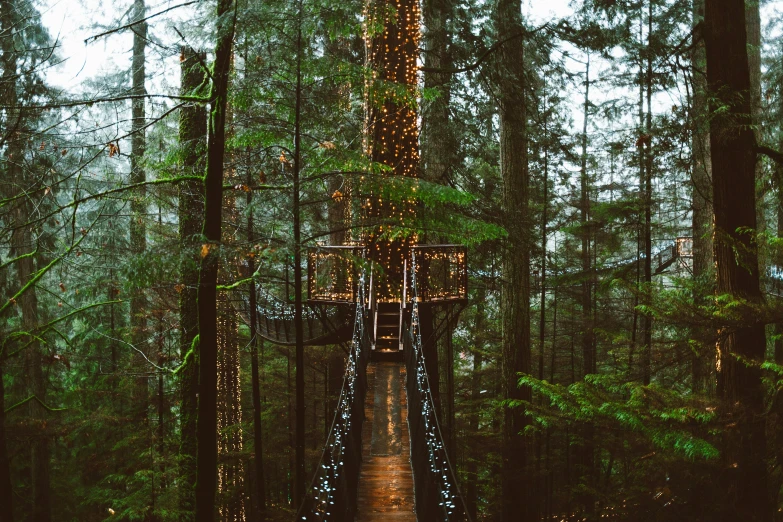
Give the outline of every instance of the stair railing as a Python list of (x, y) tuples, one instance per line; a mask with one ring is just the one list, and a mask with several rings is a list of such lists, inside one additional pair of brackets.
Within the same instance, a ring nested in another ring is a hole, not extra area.
[(362, 449), (361, 436), (364, 417), (364, 402), (367, 388), (366, 367), (368, 359), (369, 338), (366, 326), (364, 274), (359, 279), (356, 301), (356, 309), (353, 335), (341, 391), (331, 428), (309, 489), (296, 515), (296, 521), (320, 522), (331, 521), (353, 521), (356, 511), (356, 498)]

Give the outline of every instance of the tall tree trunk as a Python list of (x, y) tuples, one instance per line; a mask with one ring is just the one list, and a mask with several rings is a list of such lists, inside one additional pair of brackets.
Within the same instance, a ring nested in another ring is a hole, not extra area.
[(749, 93), (751, 89), (745, 29), (745, 6), (743, 0), (705, 0), (705, 15), (708, 90), (717, 101), (711, 108), (710, 130), (716, 239), (715, 256), (717, 275), (717, 292), (748, 302), (747, 324), (720, 330), (718, 346), (718, 393), (722, 400), (721, 415), (727, 422), (724, 434), (724, 475), (720, 485), (727, 505), (722, 511), (722, 520), (772, 521), (772, 505), (767, 490), (766, 445), (764, 395), (759, 364), (763, 361), (765, 352), (765, 333), (763, 324), (756, 322), (754, 307), (763, 303), (759, 279), (757, 245), (746, 231), (756, 229), (755, 172), (756, 159)]
[[(418, 112), (415, 102), (417, 89), (420, 26), (418, 0), (368, 0), (365, 37), (367, 66), (373, 70), (374, 81), (365, 92), (365, 151), (375, 165), (384, 165), (390, 169), (381, 172), (375, 167), (370, 178), (375, 182), (391, 176), (419, 177)], [(414, 240), (412, 235), (399, 236), (394, 239), (384, 239), (385, 234), (401, 227), (411, 227), (416, 205), (411, 201), (391, 201), (381, 197), (371, 184), (368, 188), (369, 195), (362, 207), (366, 226), (365, 241), (371, 261), (384, 268), (382, 277), (377, 270), (373, 285), (377, 298), (399, 302), (402, 296), (403, 271), (406, 260), (410, 262), (410, 248)], [(381, 82), (395, 83), (399, 90), (390, 89)], [(425, 359), (431, 356), (427, 351), (429, 343), (425, 343)], [(422, 328), (426, 327), (426, 318), (422, 317)], [(378, 32), (372, 28), (384, 28)]]
[[(31, 424), (37, 430), (32, 438), (31, 451), (31, 467), (33, 491), (32, 520), (36, 522), (48, 522), (51, 518), (50, 469), (50, 456), (49, 437), (47, 433), (46, 409), (37, 401), (29, 401), (28, 408)], [(43, 369), (43, 352), (39, 341), (33, 339), (27, 349), (24, 360), (24, 369), (27, 380), (29, 395), (35, 395), (42, 402), (46, 401), (46, 392), (47, 384)], [(22, 328), (28, 332), (34, 331), (38, 324), (38, 303), (35, 287), (31, 287), (20, 299), (22, 314)], [(33, 258), (25, 258), (19, 262), (18, 268), (19, 272), (20, 287), (28, 283), (34, 273)], [(20, 235), (21, 243), (13, 243), (17, 255), (23, 254), (22, 249), (31, 249), (32, 237), (28, 227), (24, 227), (24, 231)]]
[[(16, 80), (15, 82), (17, 64), (16, 56), (13, 50), (12, 27), (14, 26), (13, 17), (14, 2), (1, 2), (0, 7), (0, 34), (7, 35), (0, 40), (2, 52), (0, 58), (2, 65), (3, 76), (0, 84), (4, 86), (3, 102), (12, 107), (17, 106)], [(6, 439), (5, 413), (4, 364), (6, 355), (6, 346), (0, 352), (0, 522), (13, 522), (13, 490), (10, 471), (10, 461)], [(10, 155), (14, 152), (8, 149), (4, 160), (7, 170), (3, 173), (10, 179), (16, 175), (14, 157)], [(9, 110), (6, 114), (6, 128), (4, 132), (9, 132), (11, 128), (19, 118), (18, 111)]]
[(212, 106), (209, 122), (209, 134), (206, 177), (204, 181), (205, 199), (205, 217), (203, 231), (206, 242), (203, 246), (198, 288), (199, 338), (199, 391), (197, 433), (198, 444), (196, 496), (196, 522), (214, 522), (217, 478), (217, 283), (219, 252), (221, 239), (223, 166), (226, 140), (226, 110), (236, 12), (233, 0), (217, 0), (217, 37), (211, 94)]
[[(146, 22), (142, 21), (146, 16), (145, 0), (134, 0), (132, 20), (137, 23), (133, 26), (133, 50), (131, 76), (132, 80), (131, 93), (134, 97), (131, 102), (131, 131), (130, 180), (132, 184), (142, 183), (147, 180), (144, 168), (144, 157), (146, 149), (145, 71), (146, 48), (148, 27)], [(137, 189), (130, 205), (131, 211), (129, 231), (130, 251), (136, 256), (142, 256), (146, 249), (146, 217), (147, 211), (146, 190), (143, 186)], [(147, 302), (142, 289), (137, 289), (131, 298), (130, 309), (131, 342), (139, 351), (146, 351), (144, 346), (147, 335), (146, 328)], [(147, 413), (148, 399), (148, 380), (143, 371), (147, 361), (142, 357), (136, 355), (134, 365), (136, 373), (143, 374), (137, 379), (132, 402), (136, 422), (144, 422)]]
[[(424, 0), (423, 5), (423, 42), (426, 50), (423, 54), (424, 62), (424, 87), (439, 91), (435, 99), (421, 103), (421, 176), (432, 183), (447, 184), (454, 160), (455, 146), (450, 125), (451, 80), (453, 76), (447, 70), (451, 68), (451, 59), (449, 49), (451, 38), (447, 25), (453, 13), (453, 0)], [(447, 332), (437, 339), (433, 336), (425, 337), (424, 358), (444, 362), (446, 397), (444, 409), (440, 394), (441, 364), (427, 364), (431, 383), (435, 383), (434, 389), (438, 416), (444, 429), (444, 439), (448, 451), (453, 453), (453, 377), (450, 373), (453, 361), (453, 347), (451, 343), (451, 324), (447, 324)], [(450, 310), (434, 308), (420, 318), (433, 323), (424, 328), (433, 328), (441, 321), (446, 321)], [(425, 240), (431, 243), (440, 243), (442, 238), (430, 233)]]
[(5, 396), (3, 368), (3, 361), (4, 355), (0, 353), (0, 522), (14, 522), (13, 509), (13, 490), (10, 472), (10, 462), (6, 439), (5, 422), (6, 417), (5, 410)]
[(293, 505), (294, 499), (294, 494), (295, 466), (294, 457), (295, 435), (295, 422), (293, 408), (293, 404), (291, 398), (292, 394), (291, 377), (291, 351), (289, 346), (286, 355), (286, 394), (287, 406), (288, 428), (288, 479), (288, 488), (287, 495)]
[[(547, 244), (548, 231), (549, 189), (548, 185), (549, 169), (549, 140), (547, 120), (548, 114), (545, 101), (544, 104), (544, 127), (543, 146), (544, 164), (542, 184), (543, 188), (541, 226), (540, 301), (538, 341), (538, 380), (544, 380), (545, 341), (546, 335), (546, 306), (547, 280), (546, 276), (548, 251)], [(546, 504), (545, 500), (547, 489), (546, 485), (542, 480), (541, 470), (542, 466), (542, 447), (543, 441), (540, 432), (536, 437), (536, 463), (538, 510), (539, 518)], [(543, 404), (544, 398), (542, 394), (539, 398), (539, 402)]]
[(589, 117), (590, 59), (588, 54), (585, 77), (585, 93), (583, 105), (583, 126), (581, 140), (580, 193), (581, 256), (582, 282), (581, 302), (582, 306), (582, 335), (583, 375), (591, 374), (596, 372), (595, 348), (595, 339), (592, 322), (592, 270), (590, 210), (590, 181), (587, 169), (587, 152), (588, 138), (587, 134)]
[[(644, 279), (643, 304), (648, 307), (651, 303), (652, 267), (651, 220), (652, 210), (652, 171), (653, 159), (651, 147), (652, 143), (652, 128), (651, 106), (653, 73), (652, 62), (652, 30), (653, 8), (652, 0), (648, 0), (648, 15), (647, 20), (648, 32), (647, 36), (646, 63), (647, 68), (644, 80), (646, 91), (647, 106), (646, 121), (640, 121), (640, 126), (644, 125), (646, 138), (642, 140), (645, 148), (645, 174), (643, 178), (643, 193), (644, 227), (643, 231), (644, 245)], [(652, 316), (648, 313), (644, 313), (642, 328), (642, 381), (644, 385), (649, 385), (651, 380)]]
[(295, 407), (296, 413), (296, 466), (294, 496), (294, 507), (300, 506), (305, 496), (305, 400), (303, 309), (302, 282), (302, 256), (300, 202), (300, 176), (302, 167), (301, 158), (301, 124), (302, 88), (302, 55), (303, 51), (302, 30), (302, 0), (298, 0), (296, 59), (296, 77), (294, 139), (293, 190), (294, 265), (294, 277), (295, 311), (294, 318), (296, 353), (296, 370), (295, 381), (296, 403)]
[[(777, 190), (777, 237), (783, 237), (783, 165), (776, 164)], [(774, 360), (778, 364), (783, 365), (783, 322), (777, 322), (775, 326)], [(783, 95), (779, 95), (779, 114), (783, 115)], [(783, 255), (778, 255), (775, 264), (779, 267), (783, 267)], [(780, 133), (778, 145), (778, 150), (783, 150), (783, 133)], [(779, 278), (775, 279), (779, 294), (783, 291)], [(779, 92), (783, 94), (783, 86), (779, 86)]]
[[(772, 439), (768, 441), (769, 447), (775, 449), (775, 456), (778, 463), (783, 463), (783, 402), (779, 398), (772, 400), (770, 423)], [(783, 165), (775, 164), (775, 173), (777, 189), (776, 196), (777, 237), (783, 237)], [(783, 322), (778, 321), (774, 325), (774, 362), (779, 365), (783, 365)], [(783, 267), (783, 252), (777, 250), (771, 263), (777, 267)], [(783, 291), (783, 286), (778, 275), (772, 279), (776, 292), (779, 296)], [(780, 489), (783, 478), (778, 473), (775, 481), (772, 485), (772, 492)], [(783, 96), (779, 96), (778, 103), (779, 114), (783, 114)], [(783, 133), (779, 133), (778, 150), (783, 150)], [(781, 520), (780, 512), (776, 520)], [(783, 89), (778, 91), (783, 92)]]
[(478, 461), (483, 458), (485, 454), (480, 448), (479, 428), (481, 392), (481, 375), (485, 345), (484, 329), (486, 328), (486, 315), (484, 306), (486, 299), (486, 291), (483, 287), (478, 290), (474, 337), (475, 348), (472, 352), (473, 364), (471, 379), (471, 403), (468, 421), (468, 441), (474, 441), (469, 444), (469, 448), (466, 470), (466, 476), (465, 500), (468, 514), (472, 520), (477, 520), (478, 496)]
[[(554, 481), (554, 475), (550, 459), (551, 453), (551, 440), (552, 430), (549, 426), (546, 431), (546, 443), (545, 447), (547, 478), (547, 483), (545, 509), (544, 515), (546, 520), (550, 519), (552, 515), (553, 505)], [(556, 351), (557, 343), (557, 336), (558, 332), (557, 327), (558, 297), (557, 286), (553, 284), (552, 323), (552, 334), (550, 362), (550, 383), (555, 384)], [(557, 280), (557, 271), (555, 267), (554, 279)], [(555, 251), (557, 245), (555, 243)]]
[[(9, 135), (4, 158), (6, 167), (3, 177), (27, 189), (34, 189), (36, 181), (28, 178), (28, 173), (23, 169), (24, 142), (19, 131), (25, 127), (25, 116), (19, 106), (17, 83), (18, 52), (14, 44), (14, 38), (10, 36), (2, 38), (2, 64), (6, 90), (3, 101), (9, 108), (6, 114), (6, 122), (17, 122), (17, 133)], [(31, 520), (35, 522), (48, 522), (51, 518), (50, 473), (50, 456), (49, 439), (46, 429), (46, 409), (37, 401), (29, 401), (27, 409), (32, 431), (30, 443), (32, 495), (31, 503), (28, 507)], [(23, 356), (26, 393), (35, 396), (42, 402), (46, 400), (46, 378), (43, 371), (43, 354), (41, 344), (37, 337), (26, 337), (27, 347)], [(10, 239), (11, 255), (17, 257), (33, 253), (37, 247), (29, 220), (31, 209), (29, 201), (25, 197), (17, 203), (12, 215), (14, 227)], [(33, 284), (19, 299), (17, 304), (21, 310), (21, 329), (25, 332), (33, 332), (39, 324), (39, 312), (36, 288)], [(20, 20), (16, 20), (15, 11), (20, 7), (14, 2), (3, 2), (0, 14), (0, 24), (4, 33), (11, 35), (19, 28)], [(19, 287), (24, 289), (36, 271), (35, 262), (36, 256), (31, 255), (17, 260), (16, 268)]]
[(458, 316), (454, 311), (453, 304), (447, 310), (449, 316), (445, 334), (444, 348), (448, 356), (447, 375), (448, 399), (449, 403), (448, 424), (448, 437), (446, 449), (453, 455), (452, 458), (456, 460), (457, 444), (457, 433), (456, 414), (455, 363), (454, 340), (453, 336), (455, 328), (457, 327)]
[[(518, 386), (518, 373), (530, 373), (531, 363), (529, 303), (530, 289), (530, 261), (529, 244), (530, 236), (528, 147), (524, 65), (524, 40), (518, 36), (524, 32), (520, 0), (497, 0), (494, 15), (498, 41), (505, 42), (498, 50), (497, 75), (498, 108), (500, 117), (500, 165), (503, 182), (503, 202), (505, 227), (508, 233), (503, 260), (503, 288), (501, 306), (503, 326), (502, 357), (504, 396), (510, 400), (531, 400), (531, 389)], [(506, 407), (504, 414), (502, 461), (502, 518), (504, 522), (534, 520), (535, 504), (531, 497), (532, 480), (527, 470), (528, 442), (522, 433), (528, 421), (521, 407)]]
[[(692, 191), (693, 277), (697, 283), (694, 295), (694, 302), (701, 306), (707, 304), (707, 297), (714, 289), (713, 246), (713, 220), (711, 176), (707, 107), (706, 58), (704, 43), (700, 33), (695, 41), (691, 57), (693, 68), (693, 97), (691, 113), (691, 120), (693, 125), (692, 142), (692, 174), (693, 186)], [(697, 342), (697, 347), (705, 349), (692, 353), (691, 358), (692, 390), (697, 393), (706, 391), (707, 377), (710, 368), (707, 347), (711, 353), (714, 344), (711, 340), (712, 335), (709, 328), (695, 327), (692, 335)], [(704, 0), (694, 0), (692, 25), (698, 28), (704, 17)]]
[[(255, 478), (254, 484), (256, 489), (255, 494), (257, 500), (258, 512), (264, 513), (266, 504), (266, 494), (264, 476), (262, 429), (261, 418), (261, 403), (258, 358), (258, 350), (256, 289), (255, 280), (251, 278), (249, 286), (250, 330), (251, 369), (253, 413), (254, 466)], [(247, 233), (248, 243), (251, 249), (255, 242), (254, 232), (253, 191), (248, 191), (247, 196)], [(247, 260), (248, 277), (252, 278), (255, 271), (254, 257), (249, 256)], [(248, 171), (247, 185), (251, 187), (252, 179)]]
[[(756, 126), (754, 132), (757, 142), (761, 142), (762, 104), (761, 45), (762, 47), (761, 31), (760, 0), (745, 0), (746, 14), (745, 23), (747, 38), (747, 48), (750, 79), (750, 101), (753, 120)], [(758, 161), (756, 165), (756, 210), (757, 228), (756, 232), (759, 260), (759, 269), (761, 274), (765, 273), (766, 261), (766, 207), (765, 202), (766, 190), (763, 178), (764, 170), (762, 162)]]
[[(585, 91), (583, 107), (583, 126), (581, 140), (580, 195), (581, 261), (582, 277), (581, 303), (582, 307), (582, 334), (581, 339), (583, 363), (583, 375), (593, 374), (597, 372), (596, 357), (596, 345), (593, 320), (593, 271), (591, 249), (591, 225), (590, 221), (591, 201), (590, 195), (591, 185), (587, 169), (588, 124), (590, 115), (589, 107), (590, 71), (590, 54), (587, 58), (585, 77)], [(594, 471), (594, 427), (589, 423), (584, 426), (583, 435), (583, 444), (579, 456), (580, 476), (580, 482), (589, 489), (592, 487)], [(581, 497), (581, 504), (587, 513), (592, 513), (594, 504), (592, 495), (586, 494)]]
[[(196, 482), (198, 385), (199, 373), (197, 352), (198, 318), (198, 306), (197, 299), (199, 275), (198, 271), (200, 244), (199, 237), (203, 229), (204, 201), (203, 183), (196, 181), (187, 181), (179, 184), (179, 197), (180, 277), (180, 354), (186, 365), (180, 372), (180, 385), (181, 405), (180, 476), (185, 487), (181, 488), (181, 508), (189, 520), (195, 508), (195, 487)], [(179, 136), (184, 175), (203, 175), (205, 166), (207, 127), (207, 114), (204, 105), (193, 104), (183, 108), (180, 114)], [(202, 68), (207, 53), (199, 53), (188, 47), (183, 47), (182, 54), (181, 94), (188, 95), (202, 83), (205, 75)]]
[(241, 424), (242, 420), (239, 349), (236, 311), (232, 307), (225, 293), (221, 292), (218, 297), (218, 351), (217, 364), (218, 368), (217, 397), (218, 420), (217, 424), (219, 465), (218, 474), (218, 512), (222, 522), (245, 522), (244, 489), (244, 461), (241, 456), (243, 447)]
[(438, 90), (438, 97), (422, 104), (422, 120), (421, 143), (422, 173), (424, 178), (435, 183), (447, 184), (454, 155), (454, 142), (449, 124), (450, 120), (449, 116), (451, 92), (451, 73), (447, 71), (452, 67), (449, 49), (451, 37), (446, 24), (451, 19), (453, 12), (452, 0), (424, 0), (423, 5), (423, 20), (425, 29), (423, 39), (426, 51), (424, 55), (424, 88)]

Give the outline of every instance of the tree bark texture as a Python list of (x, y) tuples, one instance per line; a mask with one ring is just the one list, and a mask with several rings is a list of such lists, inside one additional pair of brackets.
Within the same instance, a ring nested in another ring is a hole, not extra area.
[[(652, 130), (652, 106), (651, 108), (653, 73), (652, 55), (653, 7), (652, 0), (648, 0), (647, 27), (647, 47), (646, 72), (644, 79), (647, 107), (645, 122), (640, 120), (640, 126), (644, 125), (646, 138), (642, 140), (646, 152), (644, 156), (645, 161), (642, 192), (643, 196), (644, 222), (643, 228), (644, 250), (644, 279), (643, 304), (649, 307), (651, 303), (652, 281), (652, 181), (653, 173)], [(652, 315), (645, 312), (642, 319), (642, 381), (644, 385), (649, 385), (651, 381), (652, 369)]]
[[(266, 504), (266, 493), (264, 473), (263, 445), (261, 415), (261, 401), (258, 356), (257, 301), (255, 280), (251, 278), (249, 286), (250, 332), (251, 372), (252, 402), (254, 453), (254, 475), (255, 495), (259, 512), (264, 513)], [(248, 191), (247, 196), (247, 237), (249, 245), (253, 245), (255, 240), (253, 206), (253, 191)], [(252, 278), (255, 271), (254, 257), (248, 255), (247, 264), (247, 276)], [(251, 182), (249, 172), (247, 182), (249, 187)]]
[[(194, 342), (198, 334), (198, 294), (200, 237), (203, 227), (204, 205), (204, 187), (201, 181), (186, 181), (179, 184), (180, 281), (180, 355), (187, 363), (180, 373), (181, 415), (180, 476), (186, 487), (182, 488), (181, 505), (183, 512), (192, 514), (195, 508), (195, 491), (193, 487), (196, 483), (198, 384), (199, 373), (198, 364), (198, 343)], [(207, 114), (204, 105), (193, 104), (181, 109), (179, 135), (183, 175), (200, 175), (204, 173), (207, 142)], [(204, 72), (202, 68), (207, 53), (198, 53), (186, 46), (182, 51), (181, 94), (191, 94), (204, 80)]]
[[(591, 246), (592, 235), (591, 218), (591, 182), (587, 168), (588, 124), (590, 116), (590, 58), (588, 54), (585, 73), (585, 90), (583, 106), (583, 125), (581, 141), (580, 194), (581, 260), (582, 278), (581, 300), (582, 330), (581, 342), (583, 363), (583, 376), (597, 373), (596, 354), (596, 340), (594, 330), (593, 294), (595, 290)], [(580, 482), (591, 489), (594, 482), (594, 427), (588, 423), (583, 428), (583, 444), (579, 451), (579, 464)], [(586, 512), (592, 513), (594, 504), (593, 496), (588, 494), (580, 495), (580, 501)]]
[[(777, 208), (776, 212), (777, 220), (777, 237), (783, 237), (783, 165), (776, 163), (775, 170), (777, 189)], [(775, 328), (774, 361), (778, 364), (783, 364), (783, 322), (777, 322)], [(775, 260), (775, 264), (780, 267), (783, 266), (783, 253)], [(778, 143), (778, 150), (783, 150), (783, 134), (781, 132)], [(783, 114), (783, 96), (779, 97), (779, 114)], [(779, 295), (783, 289), (779, 279), (776, 283), (778, 290)], [(783, 92), (783, 86), (779, 86), (779, 92)]]
[[(435, 183), (447, 184), (456, 148), (449, 123), (451, 73), (447, 72), (452, 66), (449, 51), (451, 35), (447, 24), (453, 16), (453, 0), (424, 0), (423, 5), (423, 20), (425, 29), (423, 37), (425, 49), (424, 62), (427, 69), (424, 73), (424, 89), (437, 89), (438, 97), (422, 104), (421, 158), (422, 178)], [(438, 68), (442, 71), (432, 71)]]
[[(713, 219), (711, 167), (709, 141), (707, 94), (706, 61), (704, 42), (700, 32), (692, 51), (691, 59), (693, 67), (693, 96), (691, 113), (692, 131), (692, 225), (693, 277), (698, 283), (693, 297), (696, 305), (706, 305), (705, 296), (713, 291), (715, 276), (713, 262)], [(691, 357), (692, 389), (696, 393), (706, 391), (712, 351), (714, 344), (714, 335), (709, 328), (696, 327), (692, 333), (698, 347), (703, 348), (694, 352)], [(692, 25), (697, 28), (704, 18), (704, 0), (694, 0)]]
[(471, 377), (471, 401), (468, 419), (468, 436), (469, 446), (466, 469), (465, 501), (468, 514), (472, 520), (476, 520), (478, 511), (478, 463), (485, 455), (481, 448), (479, 433), (479, 427), (481, 396), (481, 376), (483, 360), (483, 352), (485, 348), (484, 333), (486, 326), (486, 315), (485, 308), (486, 292), (485, 288), (480, 288), (476, 303), (476, 309), (474, 337), (474, 347), (472, 351), (473, 365)]
[[(524, 39), (510, 37), (524, 32), (520, 0), (498, 0), (495, 5), (494, 18), (498, 41), (506, 41), (498, 50), (496, 67), (498, 108), (500, 117), (500, 163), (503, 191), (504, 224), (508, 234), (505, 246), (502, 272), (503, 282), (501, 308), (503, 329), (502, 356), (504, 395), (507, 400), (531, 400), (531, 389), (518, 386), (518, 373), (530, 373), (531, 366), (529, 302), (530, 290), (530, 245), (529, 186), (527, 120), (527, 101), (525, 95), (524, 56)], [(528, 440), (521, 434), (528, 422), (521, 407), (506, 407), (504, 417), (501, 482), (502, 486), (502, 518), (503, 522), (534, 520), (535, 504), (530, 498), (533, 485), (527, 470)]]
[(294, 497), (294, 504), (297, 508), (304, 501), (306, 483), (305, 470), (305, 412), (304, 341), (303, 318), (301, 215), (300, 199), (301, 193), (300, 176), (302, 171), (301, 150), (301, 112), (303, 100), (302, 83), (302, 56), (303, 52), (302, 29), (302, 0), (298, 0), (296, 63), (296, 80), (294, 136), (293, 195), (294, 275), (295, 312), (294, 317), (296, 360), (295, 389), (296, 437), (295, 442), (296, 462)]
[[(763, 112), (762, 99), (762, 75), (761, 50), (762, 44), (760, 6), (760, 0), (745, 0), (746, 14), (745, 23), (747, 38), (747, 48), (750, 79), (750, 98), (752, 118), (757, 127), (753, 130), (757, 143), (761, 143), (761, 128)], [(767, 262), (766, 255), (766, 205), (765, 201), (766, 193), (763, 163), (757, 160), (756, 167), (756, 206), (757, 226), (756, 235), (759, 246), (758, 250), (759, 256), (759, 265), (760, 273), (764, 273)]]
[[(9, 136), (4, 158), (5, 168), (2, 176), (15, 186), (20, 188), (19, 193), (35, 189), (36, 180), (31, 179), (23, 167), (23, 159), (25, 148), (21, 133), (25, 127), (25, 115), (19, 105), (17, 82), (18, 53), (13, 36), (2, 38), (1, 56), (5, 89), (4, 101), (10, 108), (6, 115), (6, 122), (15, 122), (16, 131)], [(32, 492), (29, 505), (25, 507), (33, 522), (47, 522), (51, 520), (50, 470), (50, 442), (46, 427), (46, 409), (37, 401), (30, 401), (26, 408), (32, 431), (30, 438), (30, 473)], [(35, 396), (43, 403), (46, 399), (47, 384), (43, 369), (43, 354), (41, 344), (37, 336), (22, 337), (27, 346), (22, 355), (25, 380), (26, 394)], [(30, 200), (24, 197), (16, 203), (11, 215), (15, 225), (10, 239), (11, 255), (17, 257), (35, 252), (37, 240), (33, 236), (33, 230), (29, 220), (32, 209)], [(21, 312), (21, 329), (25, 332), (33, 332), (39, 324), (39, 310), (36, 288), (34, 284), (26, 290), (18, 300), (17, 307)], [(4, 34), (12, 34), (21, 27), (21, 20), (16, 20), (17, 2), (2, 2), (0, 20)], [(19, 288), (24, 288), (30, 281), (36, 270), (35, 262), (38, 256), (28, 256), (17, 261), (16, 269)]]
[(211, 107), (206, 175), (204, 180), (205, 200), (205, 215), (203, 231), (205, 242), (203, 246), (198, 288), (199, 338), (199, 395), (197, 428), (198, 450), (197, 457), (196, 522), (214, 522), (217, 480), (217, 286), (219, 252), (221, 240), (223, 166), (226, 140), (226, 112), (229, 76), (236, 16), (234, 0), (219, 0), (217, 6), (217, 39), (215, 51), (215, 61), (212, 74)]
[(708, 87), (712, 97), (710, 134), (715, 222), (715, 258), (717, 273), (717, 293), (747, 302), (748, 311), (745, 323), (738, 326), (726, 327), (720, 331), (717, 349), (718, 392), (722, 402), (722, 417), (726, 420), (723, 454), (725, 474), (718, 481), (727, 504), (721, 520), (772, 521), (772, 506), (767, 492), (766, 442), (764, 410), (764, 395), (760, 365), (765, 355), (765, 333), (763, 324), (756, 322), (753, 307), (763, 302), (759, 279), (757, 246), (750, 232), (756, 229), (755, 174), (756, 158), (750, 97), (751, 84), (749, 71), (745, 22), (745, 3), (741, 0), (705, 0), (705, 33)]
[(13, 507), (13, 490), (10, 471), (10, 461), (8, 451), (6, 438), (5, 423), (6, 416), (5, 411), (5, 396), (2, 357), (0, 354), (0, 522), (14, 522)]
[[(134, 0), (132, 20), (137, 23), (132, 27), (133, 35), (133, 50), (131, 76), (132, 80), (131, 93), (134, 97), (131, 102), (131, 128), (130, 183), (135, 184), (143, 183), (146, 179), (144, 160), (146, 146), (145, 73), (146, 48), (148, 32), (148, 24), (142, 20), (146, 17), (145, 0)], [(129, 231), (129, 242), (130, 250), (134, 256), (142, 256), (146, 249), (146, 217), (147, 212), (146, 189), (142, 185), (134, 192), (130, 205), (131, 212)], [(131, 342), (139, 351), (146, 352), (147, 302), (142, 289), (137, 289), (131, 298), (130, 311)], [(144, 422), (147, 414), (148, 396), (148, 378), (143, 374), (146, 362), (140, 355), (135, 355), (135, 371), (143, 375), (137, 379), (132, 402), (137, 422)]]
[[(6, 355), (5, 350), (0, 350), (0, 522), (13, 522), (14, 518), (13, 509), (13, 489), (10, 471), (10, 462), (6, 437), (5, 391), (4, 386), (4, 362)], [(2, 62), (3, 72), (2, 83), (5, 93), (2, 100), (10, 106), (16, 105), (16, 83), (14, 79), (17, 67), (12, 38), (7, 37), (0, 40), (2, 47)], [(0, 34), (12, 34), (11, 29), (13, 25), (12, 12), (13, 2), (2, 2), (0, 6)], [(4, 167), (3, 172), (11, 179), (15, 162), (10, 150), (4, 159)], [(11, 132), (11, 127), (15, 125), (12, 110), (6, 114), (6, 128), (3, 133)]]

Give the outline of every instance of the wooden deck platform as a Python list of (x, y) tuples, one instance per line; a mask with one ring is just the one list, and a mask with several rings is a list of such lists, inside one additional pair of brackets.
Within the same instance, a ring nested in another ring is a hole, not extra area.
[(413, 480), (410, 459), (410, 452), (407, 419), (407, 399), (405, 391), (405, 366), (400, 362), (378, 362), (369, 364), (367, 369), (368, 387), (365, 403), (365, 419), (362, 436), (362, 463), (360, 473), (357, 503), (358, 510), (356, 522), (395, 521), (402, 522), (415, 522)]

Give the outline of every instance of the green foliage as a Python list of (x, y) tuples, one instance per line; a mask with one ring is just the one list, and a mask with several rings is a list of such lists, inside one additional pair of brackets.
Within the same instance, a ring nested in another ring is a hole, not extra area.
[(656, 447), (692, 459), (716, 459), (720, 454), (709, 437), (710, 429), (717, 427), (714, 409), (707, 408), (699, 401), (686, 399), (678, 392), (655, 385), (645, 386), (635, 382), (629, 382), (617, 376), (587, 375), (584, 381), (565, 386), (553, 384), (524, 374), (519, 381), (519, 386), (529, 386), (535, 393), (547, 398), (549, 409), (529, 402), (512, 405), (523, 407), (534, 420), (537, 427), (544, 428), (564, 424), (588, 423), (606, 430), (624, 430), (636, 434)]

